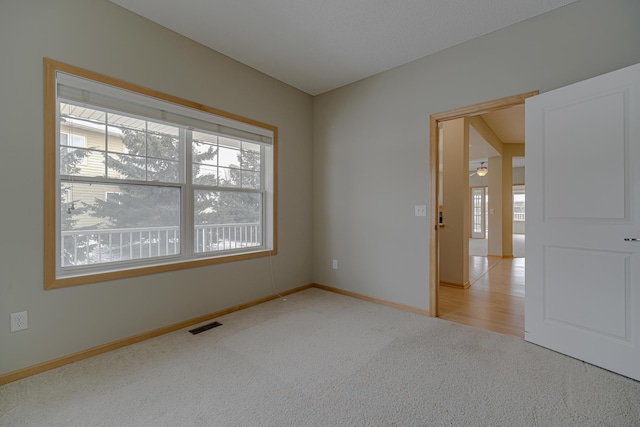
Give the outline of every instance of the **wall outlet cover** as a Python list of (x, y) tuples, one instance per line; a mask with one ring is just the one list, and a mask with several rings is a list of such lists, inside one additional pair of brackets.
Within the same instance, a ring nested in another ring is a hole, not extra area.
[(23, 330), (28, 328), (28, 323), (27, 310), (22, 312), (14, 313), (11, 314), (11, 332)]

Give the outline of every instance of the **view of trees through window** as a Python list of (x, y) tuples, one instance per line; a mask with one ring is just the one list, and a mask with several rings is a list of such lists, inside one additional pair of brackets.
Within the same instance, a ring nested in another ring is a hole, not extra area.
[[(181, 240), (184, 220), (180, 215), (192, 215), (193, 253), (222, 251), (262, 245), (263, 194), (262, 169), (264, 148), (259, 144), (183, 127), (162, 123), (60, 101), (60, 134), (66, 136), (59, 139), (61, 266), (74, 266), (180, 254), (182, 250)], [(70, 143), (84, 138), (86, 144), (81, 147)], [(185, 203), (194, 210), (184, 209)]]

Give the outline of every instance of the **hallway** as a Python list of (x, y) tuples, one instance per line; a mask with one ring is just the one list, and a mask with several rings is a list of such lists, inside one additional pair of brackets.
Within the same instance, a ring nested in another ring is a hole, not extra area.
[(524, 326), (525, 258), (510, 258), (470, 256), (469, 271), (471, 286), (466, 290), (443, 286), (439, 287), (439, 317), (448, 320), (522, 338), (524, 337)]
[[(483, 257), (487, 256), (488, 252), (488, 239), (469, 238), (469, 256), (479, 256)], [(513, 254), (515, 258), (525, 257), (525, 234), (514, 234), (512, 242)]]

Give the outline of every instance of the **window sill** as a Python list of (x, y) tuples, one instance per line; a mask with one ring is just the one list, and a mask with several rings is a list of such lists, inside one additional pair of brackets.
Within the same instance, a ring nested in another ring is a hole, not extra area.
[(100, 282), (115, 280), (186, 269), (218, 264), (258, 258), (277, 254), (276, 250), (263, 249), (258, 251), (217, 257), (197, 259), (173, 263), (133, 268), (107, 272), (91, 274), (83, 274), (74, 276), (62, 277), (49, 277), (45, 272), (45, 284), (44, 289), (47, 290)]

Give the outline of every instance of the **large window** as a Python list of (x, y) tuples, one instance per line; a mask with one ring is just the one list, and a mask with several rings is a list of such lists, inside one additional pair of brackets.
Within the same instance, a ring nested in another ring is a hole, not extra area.
[(267, 255), (275, 251), (276, 128), (53, 61), (45, 60), (46, 76), (45, 122), (46, 126), (45, 149), (47, 164), (45, 172), (45, 288), (58, 287), (190, 267)]

